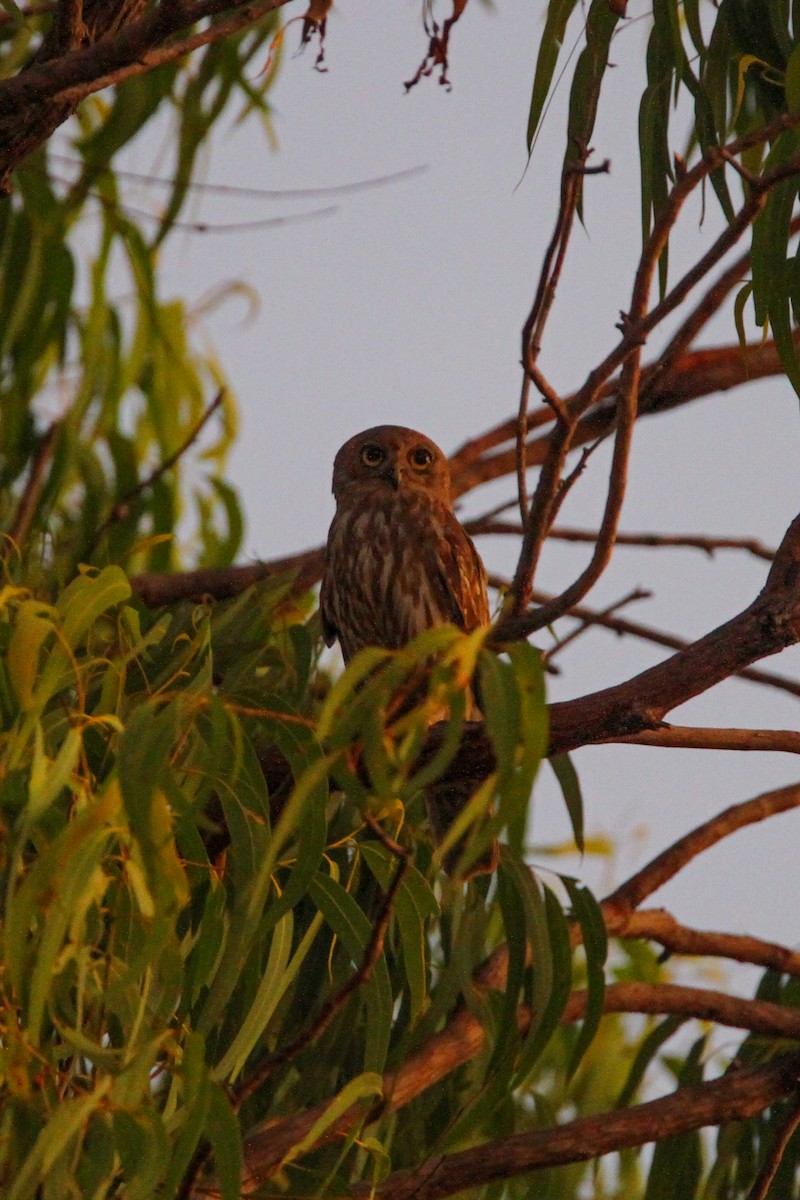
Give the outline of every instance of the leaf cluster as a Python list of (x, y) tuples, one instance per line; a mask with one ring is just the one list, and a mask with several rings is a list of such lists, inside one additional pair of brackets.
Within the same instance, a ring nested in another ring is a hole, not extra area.
[[(191, 65), (169, 63), (82, 105), (66, 132), (31, 154), (17, 172), (15, 192), (0, 205), (0, 526), (12, 551), (40, 561), (43, 573), (67, 582), (81, 561), (117, 562), (136, 570), (174, 570), (188, 558), (199, 563), (231, 563), (241, 541), (243, 522), (235, 490), (224, 478), (224, 463), (238, 426), (233, 396), (225, 389), (221, 421), (207, 431), (191, 457), (186, 455), (214, 393), (226, 387), (222, 369), (187, 298), (165, 297), (158, 271), (158, 252), (181, 219), (206, 141), (218, 123), (256, 111), (268, 126), (270, 72), (254, 85), (252, 71), (275, 27), (274, 19), (264, 19), (250, 29), (208, 46)], [(147, 181), (116, 173), (120, 154), (138, 139), (155, 134), (172, 121), (174, 154), (164, 178)], [(7, 74), (47, 43), (48, 15), (0, 23), (0, 69)]]
[[(486, 1024), (486, 1051), (377, 1125), (362, 1145), (355, 1124), (343, 1144), (319, 1151), (301, 1168), (306, 1187), (381, 1178), (390, 1167), (413, 1165), (426, 1150), (464, 1144), (514, 1122), (529, 1123), (533, 1070), (556, 1028), (571, 987), (573, 953), (561, 900), (521, 863), (524, 806), (541, 756), (544, 707), (538, 656), (525, 646), (504, 662), (450, 628), (433, 631), (399, 655), (367, 652), (323, 697), (315, 667), (314, 629), (278, 583), (226, 605), (153, 616), (135, 603), (120, 568), (87, 569), (47, 604), (9, 583), (0, 596), (0, 750), (3, 919), (0, 1180), (9, 1197), (176, 1193), (199, 1149), (209, 1142), (223, 1195), (238, 1195), (243, 1135), (259, 1124), (322, 1107), (320, 1118), (274, 1164), (290, 1181), (309, 1148), (355, 1103), (364, 1117), (380, 1103), (392, 1107), (388, 1079), (444, 1028), (463, 995)], [(497, 885), (443, 883), (424, 818), (422, 791), (447, 768), (457, 741), (426, 763), (420, 757), (432, 711), (463, 708), (463, 681), (479, 659), (484, 684), (510, 714), (525, 712), (512, 739), (503, 725), (495, 744), (498, 765), (468, 823), (478, 853), (501, 826), (510, 830)], [(569, 899), (584, 930), (591, 1004), (581, 1036), (553, 1059), (549, 1109), (564, 1102), (564, 1087), (589, 1046), (602, 1006), (604, 935), (588, 893), (566, 878)], [(319, 1015), (359, 968), (371, 938), (381, 899), (399, 865), (394, 838), (414, 857), (399, 885), (381, 955), (326, 1026)], [(472, 975), (504, 941), (510, 946), (509, 977), (502, 994), (483, 990)], [(403, 701), (432, 662), (429, 685), (412, 709)], [(277, 755), (288, 770), (270, 790), (267, 763)], [(520, 1004), (535, 1016), (519, 1025)]]
[[(643, 243), (667, 208), (671, 190), (690, 166), (703, 157), (716, 163), (708, 178), (725, 223), (733, 219), (739, 190), (746, 200), (770, 172), (786, 171), (786, 178), (773, 189), (752, 227), (752, 278), (741, 287), (739, 308), (752, 298), (754, 322), (773, 331), (786, 374), (800, 392), (800, 373), (792, 330), (800, 309), (797, 250), (792, 245), (794, 207), (798, 196), (798, 123), (800, 119), (800, 35), (797, 9), (789, 0), (654, 0), (646, 53), (646, 84), (639, 102), (639, 146)], [(593, 0), (577, 35), (578, 57), (570, 87), (565, 168), (579, 166), (592, 139), (606, 72), (613, 63), (615, 42), (628, 33), (624, 6)], [(528, 121), (528, 148), (531, 153), (543, 117), (557, 67), (576, 30), (576, 0), (550, 0), (537, 60)], [(669, 238), (658, 259), (662, 296), (667, 287)], [(727, 157), (726, 147), (733, 142), (737, 151)]]

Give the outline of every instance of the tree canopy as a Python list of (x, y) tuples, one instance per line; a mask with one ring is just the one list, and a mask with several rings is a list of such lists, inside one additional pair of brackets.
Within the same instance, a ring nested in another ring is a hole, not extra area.
[[(553, 863), (531, 865), (527, 810), (543, 762), (556, 772), (577, 850), (587, 845), (582, 798), (570, 751), (597, 742), (799, 753), (797, 730), (685, 727), (666, 722), (674, 708), (736, 674), (797, 697), (800, 681), (755, 664), (800, 641), (800, 516), (774, 550), (751, 538), (726, 543), (764, 562), (764, 586), (743, 610), (687, 642), (585, 603), (619, 543), (637, 540), (619, 529), (636, 423), (757, 378), (781, 374), (800, 393), (797, 335), (800, 156), (800, 8), (785, 0), (653, 0), (639, 115), (642, 248), (616, 338), (573, 394), (560, 395), (539, 365), (571, 240), (592, 176), (608, 167), (591, 148), (616, 32), (633, 18), (624, 0), (548, 0), (530, 80), (529, 153), (560, 72), (571, 90), (558, 207), (528, 313), (520, 313), (520, 406), (503, 423), (471, 433), (450, 461), (455, 495), (507, 477), (512, 500), (471, 520), (471, 533), (518, 540), (514, 578), (493, 580), (499, 607), (493, 626), (467, 635), (443, 625), (398, 652), (367, 648), (338, 676), (322, 656), (315, 596), (320, 548), (269, 563), (237, 563), (244, 518), (225, 461), (236, 434), (236, 404), (217, 354), (198, 334), (189, 302), (163, 299), (158, 254), (183, 221), (201, 152), (223, 116), (257, 114), (269, 132), (271, 85), (293, 32), (318, 68), (337, 69), (324, 37), (337, 14), (322, 0), (280, 26), (285, 0), (3, 0), (0, 15), (0, 510), (3, 580), (0, 596), (0, 1187), (8, 1198), (354, 1195), (423, 1200), (452, 1195), (786, 1200), (799, 1194), (800, 954), (787, 943), (690, 927), (647, 903), (653, 892), (726, 837), (800, 806), (800, 783), (734, 804), (686, 834), (602, 897)], [(589, 694), (548, 705), (545, 684), (556, 650), (594, 625), (657, 643), (669, 652), (647, 671)], [(418, 59), (398, 81), (410, 89), (452, 84), (468, 2), (424, 2)], [(167, 196), (156, 220), (128, 203), (119, 153), (169, 115)], [(594, 531), (560, 529), (559, 510), (597, 446), (613, 444), (606, 496)], [(686, 205), (700, 194), (720, 218), (693, 264), (675, 280), (670, 265)], [(586, 564), (557, 595), (543, 592), (538, 568), (545, 541), (558, 537), (587, 542)], [(440, 846), (424, 819), (429, 788), (460, 788), (468, 799)], [(754, 998), (706, 985), (705, 962), (749, 963), (763, 972)], [(643, 544), (721, 549), (713, 537), (652, 535)], [(465, 721), (464, 689), (477, 673), (484, 720)], [(729, 311), (729, 344), (710, 347), (703, 337), (718, 312)], [(471, 876), (496, 836), (504, 842), (496, 874)], [(680, 954), (695, 964), (676, 973), (669, 958)]]

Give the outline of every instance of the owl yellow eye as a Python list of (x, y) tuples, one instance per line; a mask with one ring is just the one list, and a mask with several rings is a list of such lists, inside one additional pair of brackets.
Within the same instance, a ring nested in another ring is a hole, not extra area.
[(433, 456), (430, 450), (425, 447), (419, 447), (412, 451), (409, 457), (412, 465), (415, 469), (422, 470), (426, 469), (433, 462)]
[(361, 459), (364, 464), (369, 467), (374, 467), (378, 465), (383, 461), (385, 456), (383, 450), (379, 447), (375, 445), (365, 445), (361, 452)]

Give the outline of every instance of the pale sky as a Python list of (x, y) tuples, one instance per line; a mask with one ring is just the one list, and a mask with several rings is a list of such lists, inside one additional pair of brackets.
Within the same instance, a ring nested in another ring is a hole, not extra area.
[[(175, 235), (163, 258), (165, 290), (191, 303), (225, 280), (241, 280), (261, 295), (260, 312), (242, 325), (243, 303), (233, 301), (206, 324), (241, 404), (242, 432), (230, 469), (248, 520), (244, 556), (270, 558), (322, 542), (331, 518), (330, 470), (338, 445), (360, 429), (385, 421), (417, 427), (449, 451), (515, 411), (519, 386), (519, 334), (555, 218), (569, 81), (558, 91), (526, 174), (525, 126), (544, 4), (507, 0), (493, 13), (473, 2), (452, 34), (450, 93), (431, 79), (403, 94), (426, 46), (419, 19), (420, 4), (342, 0), (328, 21), (327, 74), (314, 71), (315, 48), (285, 59), (271, 97), (279, 151), (270, 150), (257, 118), (220, 131), (204, 170), (207, 181), (278, 189), (342, 184), (422, 165), (427, 171), (387, 187), (324, 200), (271, 202), (203, 196), (190, 216), (223, 223), (299, 213), (335, 202), (336, 214), (310, 223), (235, 235)], [(777, 379), (693, 405), (637, 427), (623, 530), (754, 535), (775, 545), (797, 510), (798, 402), (787, 382)], [(611, 174), (587, 182), (586, 230), (576, 227), (561, 291), (546, 334), (541, 364), (556, 388), (569, 392), (615, 342), (618, 311), (627, 307), (640, 243), (637, 110), (647, 23), (630, 21), (617, 41), (594, 141), (596, 159), (611, 158)], [(623, 747), (584, 748), (573, 756), (584, 790), (588, 832), (604, 830), (619, 841), (615, 882), (688, 829), (726, 806), (798, 777), (792, 757)], [(800, 813), (742, 833), (705, 856), (654, 898), (687, 923), (792, 940), (797, 920), (797, 853)], [(642, 584), (657, 594), (628, 610), (631, 618), (686, 636), (698, 636), (744, 608), (764, 583), (766, 564), (742, 555), (623, 548), (587, 602), (601, 608)], [(563, 674), (549, 681), (551, 699), (571, 697), (619, 681), (663, 657), (658, 648), (598, 631), (587, 634), (560, 660)], [(743, 682), (731, 682), (671, 715), (679, 723), (796, 728), (798, 699)], [(561, 522), (596, 528), (605, 496), (608, 455), (599, 452), (569, 500)], [(546, 769), (534, 797), (533, 840), (539, 843), (568, 836), (563, 805)], [(556, 545), (545, 556), (538, 583), (551, 592), (574, 577), (586, 560), (587, 548)], [(701, 230), (696, 206), (683, 217), (686, 251), (673, 250), (675, 269), (714, 235), (712, 215)], [(478, 546), (491, 569), (511, 572), (515, 547), (483, 539)], [(473, 514), (512, 494), (511, 480), (468, 496), (465, 511)], [(612, 880), (606, 862), (568, 864), (601, 893)], [(150, 171), (156, 161), (152, 138), (127, 155), (126, 165)], [(800, 655), (795, 649), (762, 665), (797, 676)], [(712, 341), (736, 339), (729, 313), (713, 325)], [(290, 52), (300, 40), (298, 23), (286, 33)]]

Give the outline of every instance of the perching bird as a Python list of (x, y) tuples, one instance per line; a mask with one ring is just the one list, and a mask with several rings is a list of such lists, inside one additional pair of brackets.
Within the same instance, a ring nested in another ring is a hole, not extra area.
[[(334, 458), (333, 487), (337, 510), (329, 531), (320, 600), (322, 628), (328, 646), (338, 638), (346, 663), (366, 645), (398, 650), (430, 627), (449, 622), (468, 632), (490, 621), (485, 569), (472, 542), (455, 515), (451, 504), (449, 470), (445, 455), (429, 438), (406, 427), (386, 425), (368, 429), (347, 441)], [(438, 841), (469, 798), (462, 787), (434, 786), (428, 793), (428, 814)], [(495, 853), (479, 870), (494, 870)], [(468, 718), (479, 715), (474, 701), (468, 708)]]
[(332, 488), (338, 507), (329, 532), (320, 602), (323, 630), (328, 646), (338, 637), (346, 663), (365, 645), (397, 650), (426, 629), (449, 621), (468, 632), (489, 621), (486, 575), (477, 551), (452, 510), (448, 462), (440, 449), (427, 437), (404, 427), (387, 425), (369, 429), (346, 442), (335, 457)]

